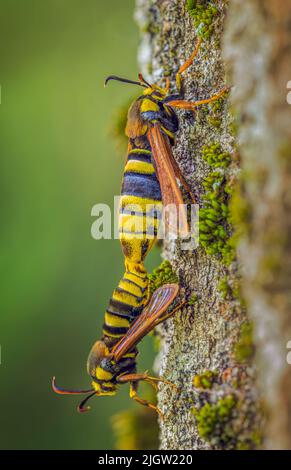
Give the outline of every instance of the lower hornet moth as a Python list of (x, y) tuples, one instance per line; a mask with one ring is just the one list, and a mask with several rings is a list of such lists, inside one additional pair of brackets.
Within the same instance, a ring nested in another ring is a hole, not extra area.
[[(171, 148), (178, 129), (178, 118), (173, 108), (192, 110), (199, 106), (219, 99), (225, 93), (226, 88), (209, 98), (199, 101), (189, 102), (184, 100), (182, 73), (191, 66), (202, 42), (198, 40), (194, 51), (188, 60), (181, 66), (176, 75), (177, 94), (169, 94), (170, 83), (168, 79), (164, 88), (154, 84), (149, 84), (140, 73), (137, 82), (112, 75), (106, 78), (105, 85), (111, 80), (138, 85), (144, 88), (143, 94), (133, 102), (129, 110), (125, 132), (129, 140), (119, 207), (119, 237), (124, 256), (125, 270), (123, 277), (114, 291), (105, 314), (102, 338), (93, 345), (87, 363), (87, 370), (92, 382), (92, 387), (88, 390), (66, 390), (56, 385), (55, 377), (52, 381), (52, 389), (59, 394), (86, 394), (85, 399), (78, 405), (78, 411), (83, 412), (89, 409), (85, 404), (92, 396), (115, 395), (119, 384), (130, 383), (130, 397), (141, 404), (154, 410), (162, 417), (161, 411), (154, 405), (139, 397), (137, 391), (139, 382), (144, 381), (156, 387), (157, 382), (163, 382), (174, 387), (176, 386), (163, 378), (152, 377), (145, 373), (137, 373), (136, 368), (137, 345), (143, 337), (181, 308), (185, 303), (172, 306), (179, 292), (179, 284), (166, 284), (159, 288), (150, 297), (148, 276), (144, 263), (145, 258), (155, 243), (164, 205), (173, 204), (178, 208), (184, 202), (177, 181), (177, 177), (194, 202), (194, 198), (173, 156)], [(152, 232), (133, 229), (127, 231), (128, 223), (135, 227), (135, 222), (143, 223), (149, 218), (152, 224)], [(181, 234), (188, 233), (187, 213), (180, 213), (179, 225)], [(137, 206), (142, 209), (137, 213), (133, 208)], [(152, 204), (155, 212), (147, 210)]]

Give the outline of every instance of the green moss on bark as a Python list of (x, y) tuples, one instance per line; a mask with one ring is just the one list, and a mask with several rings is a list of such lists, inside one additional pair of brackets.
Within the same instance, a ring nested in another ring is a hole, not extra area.
[(196, 305), (194, 304), (198, 301), (198, 297), (196, 293), (193, 293), (190, 298), (188, 302), (188, 305), (193, 305), (191, 306)]
[(179, 281), (177, 276), (174, 272), (173, 270), (170, 262), (166, 260), (164, 260), (159, 267), (157, 267), (150, 275), (149, 273), (150, 289), (151, 294), (157, 289), (163, 285), (169, 283), (178, 283)]
[(216, 128), (220, 128), (222, 123), (221, 117), (226, 98), (226, 96), (222, 96), (221, 98), (208, 105), (209, 107), (209, 113), (207, 116), (207, 120), (210, 125)]
[(251, 322), (247, 322), (242, 325), (240, 337), (235, 347), (235, 352), (234, 350), (236, 360), (241, 363), (244, 363), (249, 361), (253, 358), (255, 350), (253, 338), (253, 325)]
[(206, 0), (187, 0), (186, 8), (190, 15), (193, 19), (194, 26), (196, 30), (197, 35), (203, 39), (209, 39), (214, 31), (214, 20), (218, 13), (218, 9), (215, 5), (215, 2)]
[(236, 405), (236, 399), (234, 395), (230, 395), (220, 399), (215, 404), (207, 403), (199, 409), (192, 409), (197, 423), (198, 432), (201, 438), (210, 442), (214, 441), (222, 447), (229, 447), (233, 445), (234, 437), (234, 432), (231, 423)]
[(209, 146), (204, 146), (202, 150), (202, 157), (208, 164), (211, 168), (211, 173), (203, 180), (204, 193), (202, 200), (203, 207), (199, 212), (199, 235), (200, 243), (207, 253), (211, 255), (218, 255), (227, 265), (234, 258), (234, 251), (230, 240), (231, 230), (229, 204), (230, 197), (228, 185), (228, 174), (227, 170), (231, 161), (231, 155), (227, 152), (223, 152), (220, 144), (216, 143)]
[(233, 393), (219, 399), (215, 403), (209, 402), (205, 403), (202, 407), (193, 409), (193, 413), (197, 424), (197, 429), (200, 437), (211, 444), (215, 448), (230, 450), (246, 450), (258, 448), (262, 444), (261, 431), (257, 428), (257, 424), (252, 419), (252, 411), (246, 411), (245, 420), (248, 424), (248, 428), (244, 428), (244, 423), (237, 419), (240, 414), (245, 413), (243, 401), (238, 398), (237, 394)]
[(211, 389), (214, 382), (218, 375), (217, 371), (206, 370), (208, 371), (205, 371), (201, 374), (195, 375), (193, 379), (193, 384), (195, 388), (202, 389)]

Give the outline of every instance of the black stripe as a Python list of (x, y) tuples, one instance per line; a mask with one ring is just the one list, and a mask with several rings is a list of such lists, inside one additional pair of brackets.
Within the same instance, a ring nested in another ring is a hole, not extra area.
[[(99, 384), (102, 384), (103, 383), (103, 379), (98, 379), (95, 377), (91, 376), (91, 377), (93, 380), (95, 382)], [(113, 376), (111, 379), (112, 382), (113, 378)]]
[[(123, 207), (121, 207), (119, 213), (122, 214), (135, 216), (150, 217), (155, 219), (155, 220), (159, 219), (159, 221), (162, 217), (162, 214), (160, 209), (156, 208), (157, 209), (153, 209), (149, 212), (143, 212), (127, 209)], [(127, 203), (126, 208), (128, 205)]]
[(146, 292), (147, 288), (147, 286), (145, 287), (140, 287), (140, 285), (139, 285), (133, 281), (129, 279), (123, 277), (122, 281), (125, 282), (126, 282), (133, 285), (137, 287), (141, 290), (142, 293)]
[[(116, 387), (114, 390), (114, 387), (106, 386), (106, 383), (102, 382), (101, 386), (101, 390), (105, 392), (112, 391), (116, 390)], [(109, 383), (115, 385), (112, 381), (113, 377)]]
[(137, 317), (133, 314), (128, 314), (114, 311), (109, 308), (105, 311), (111, 315), (124, 319), (126, 319), (130, 322)]
[(138, 274), (134, 272), (128, 271), (127, 269), (126, 274), (130, 274), (135, 276), (144, 281), (147, 281), (147, 276), (145, 276), (145, 277)]
[[(130, 368), (129, 366), (122, 368), (120, 368), (119, 375), (124, 375), (135, 374), (137, 371), (136, 366), (136, 362), (134, 361), (131, 366)], [(118, 384), (118, 380), (117, 378), (117, 382)], [(123, 381), (122, 383), (124, 383)]]
[(118, 287), (114, 290), (122, 294), (125, 293), (123, 294), (129, 295), (133, 297), (139, 301), (139, 302), (143, 300), (143, 296), (141, 296), (141, 297), (134, 294), (126, 290), (119, 287)]
[(105, 323), (104, 322), (103, 327), (104, 333), (109, 336), (112, 335), (125, 335), (128, 330), (128, 328), (124, 327), (116, 327), (110, 326)]
[(118, 363), (120, 374), (120, 372), (125, 373), (123, 372), (132, 373), (132, 369), (135, 369), (135, 362), (136, 364), (135, 358), (121, 358), (119, 362)]
[(131, 161), (134, 160), (147, 163), (151, 163), (152, 158), (151, 155), (152, 154), (133, 153), (131, 155), (129, 152), (127, 159), (127, 161)]
[(145, 235), (152, 236), (156, 237), (157, 235), (157, 229), (153, 227), (148, 227), (148, 229), (144, 231), (136, 231), (126, 230), (122, 228), (119, 231), (119, 233), (123, 234), (140, 235)]
[(161, 201), (161, 197), (162, 199), (160, 185), (155, 175), (141, 175), (134, 173), (125, 173), (124, 176), (121, 193), (122, 195), (126, 195), (144, 198)]
[(111, 298), (109, 303), (110, 313), (112, 312), (110, 311), (114, 311), (118, 313), (126, 315), (127, 314), (130, 316), (135, 317), (140, 314), (143, 309), (143, 307), (133, 307), (127, 304), (120, 301), (115, 300)]
[[(116, 375), (116, 371), (114, 370), (108, 372), (114, 373), (113, 374), (113, 376), (108, 380), (107, 381), (103, 379), (99, 379), (93, 376), (93, 377), (91, 376), (94, 382), (95, 382), (101, 385), (105, 382), (112, 383), (114, 384), (115, 383), (115, 379), (114, 375)], [(104, 367), (101, 367), (102, 370), (106, 371), (108, 370)], [(108, 389), (105, 390), (109, 390), (109, 387)]]

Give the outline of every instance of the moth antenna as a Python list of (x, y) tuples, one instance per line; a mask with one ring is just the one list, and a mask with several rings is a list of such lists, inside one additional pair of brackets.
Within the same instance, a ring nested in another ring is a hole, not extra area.
[(56, 381), (54, 376), (51, 383), (53, 391), (58, 394), (65, 395), (77, 395), (90, 393), (94, 390), (93, 388), (85, 390), (70, 390), (62, 388), (56, 385)]
[(89, 411), (91, 407), (90, 406), (84, 407), (84, 406), (90, 398), (97, 394), (95, 390), (93, 393), (89, 395), (81, 401), (77, 408), (78, 412), (83, 413)]
[(145, 84), (138, 81), (135, 81), (123, 78), (118, 76), (113, 75), (109, 75), (105, 80), (104, 85), (105, 87), (109, 81), (112, 80), (119, 81), (125, 83), (133, 84), (138, 85), (143, 87), (147, 87), (146, 86)]
[(138, 77), (140, 81), (141, 82), (145, 84), (147, 88), (148, 87), (151, 88), (151, 86), (144, 78), (141, 72), (140, 74), (139, 72)]

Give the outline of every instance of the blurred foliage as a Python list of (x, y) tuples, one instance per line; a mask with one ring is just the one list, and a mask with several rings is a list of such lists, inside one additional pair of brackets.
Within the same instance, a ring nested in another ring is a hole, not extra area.
[(121, 105), (113, 111), (109, 135), (115, 139), (117, 148), (117, 151), (126, 150), (128, 139), (125, 134), (125, 128), (127, 120), (128, 111), (130, 106), (132, 102), (132, 98), (130, 98)]
[[(101, 397), (92, 401), (92, 411), (84, 416), (76, 413), (77, 397), (58, 397), (51, 392), (50, 379), (54, 374), (61, 386), (87, 388), (86, 359), (92, 344), (100, 335), (104, 312), (111, 293), (122, 274), (123, 264), (119, 242), (115, 240), (93, 240), (90, 234), (92, 206), (100, 201), (113, 207), (113, 196), (119, 194), (124, 158), (123, 151), (116, 153), (114, 143), (108, 136), (113, 111), (136, 95), (136, 88), (114, 82), (104, 89), (104, 77), (112, 73), (135, 78), (137, 71), (136, 63), (137, 29), (132, 19), (134, 1), (60, 0), (1, 0), (0, 32), (1, 80), (2, 100), (0, 108), (1, 132), (0, 144), (2, 161), (1, 182), (2, 227), (1, 234), (1, 313), (0, 326), (1, 362), (0, 370), (2, 403), (0, 440), (2, 449), (110, 449), (114, 446), (110, 421), (112, 415), (131, 405), (126, 385), (115, 397)], [(151, 365), (153, 356), (150, 338), (146, 338), (138, 367), (142, 371)], [(149, 260), (149, 269), (159, 263), (156, 251)]]
[[(112, 424), (115, 441), (115, 449), (120, 450), (126, 449), (129, 450), (141, 450), (158, 449), (159, 445), (158, 436), (159, 431), (157, 417), (156, 413), (136, 403), (135, 407), (118, 413), (112, 417)], [(146, 396), (141, 396), (152, 403), (156, 403), (156, 397), (154, 392), (147, 392)]]
[(235, 347), (234, 351), (236, 360), (241, 363), (249, 362), (253, 357), (255, 353), (255, 347), (253, 337), (253, 323), (249, 322), (242, 323), (242, 325), (239, 339)]

